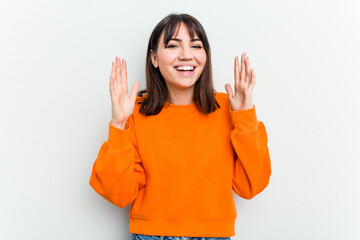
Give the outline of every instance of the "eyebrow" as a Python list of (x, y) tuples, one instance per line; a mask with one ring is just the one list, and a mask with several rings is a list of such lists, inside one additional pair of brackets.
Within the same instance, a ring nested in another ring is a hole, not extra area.
[[(168, 41), (172, 40), (175, 41), (182, 42), (182, 40), (177, 38), (173, 38)], [(192, 40), (191, 38), (191, 42), (200, 41), (201, 41), (201, 40), (197, 38), (193, 38)]]

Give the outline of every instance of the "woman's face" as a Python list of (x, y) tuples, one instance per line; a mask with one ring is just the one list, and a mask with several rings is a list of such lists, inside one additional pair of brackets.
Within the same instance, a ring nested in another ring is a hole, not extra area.
[(171, 39), (165, 47), (164, 42), (164, 31), (160, 38), (157, 53), (151, 52), (151, 57), (154, 67), (158, 67), (165, 80), (167, 87), (170, 92), (178, 90), (193, 90), (195, 84), (203, 71), (206, 61), (206, 53), (202, 43), (196, 33), (192, 40), (187, 28), (183, 23), (180, 24), (178, 34)]

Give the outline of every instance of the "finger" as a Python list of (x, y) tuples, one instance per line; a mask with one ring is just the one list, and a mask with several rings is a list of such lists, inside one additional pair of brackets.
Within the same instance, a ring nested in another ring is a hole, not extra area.
[(118, 57), (116, 57), (116, 71), (115, 86), (116, 91), (120, 90), (121, 84), (121, 67), (120, 58)]
[(115, 79), (116, 69), (116, 62), (113, 61), (112, 63), (112, 67), (111, 76), (114, 80)]
[(244, 60), (245, 60), (246, 53), (243, 53), (241, 56), (241, 69), (240, 76), (240, 80), (243, 81), (245, 80), (245, 64)]
[(115, 94), (114, 83), (115, 76), (116, 72), (115, 74), (116, 67), (116, 63), (112, 62), (112, 69), (110, 79), (109, 88), (111, 96), (113, 96)]
[(128, 93), (127, 80), (127, 72), (126, 61), (124, 58), (122, 61), (122, 68), (121, 72), (122, 84), (123, 88), (125, 88), (126, 95)]
[(245, 61), (246, 71), (246, 77), (247, 79), (245, 80), (250, 80), (250, 69), (251, 69), (249, 57), (246, 57)]
[(240, 80), (240, 76), (239, 61), (238, 56), (236, 56), (234, 62), (234, 76), (235, 82)]
[(240, 83), (240, 75), (239, 62), (238, 55), (235, 59), (234, 68), (234, 88), (237, 89), (239, 87)]
[(252, 91), (254, 87), (256, 81), (255, 77), (255, 73), (254, 69), (251, 69), (251, 78), (249, 86), (249, 89)]

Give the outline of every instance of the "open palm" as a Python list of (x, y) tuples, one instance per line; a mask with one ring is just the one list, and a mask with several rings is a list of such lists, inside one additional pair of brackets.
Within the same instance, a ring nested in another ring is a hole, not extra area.
[(125, 123), (129, 116), (133, 113), (136, 99), (136, 94), (139, 88), (139, 82), (134, 82), (131, 91), (130, 96), (128, 95), (127, 76), (126, 60), (124, 59), (121, 61), (119, 57), (116, 57), (116, 62), (112, 62), (112, 70), (110, 78), (109, 88), (111, 97), (112, 107), (112, 118), (111, 122), (114, 126), (119, 125), (117, 126), (125, 127)]
[(232, 110), (234, 111), (241, 110), (251, 109), (253, 107), (252, 94), (253, 89), (255, 84), (255, 76), (254, 69), (251, 69), (249, 59), (244, 52), (241, 56), (241, 70), (239, 67), (239, 61), (238, 57), (235, 58), (234, 63), (234, 81), (235, 79), (234, 85), (235, 93), (234, 93), (230, 84), (228, 82), (225, 86), (226, 91), (227, 91)]

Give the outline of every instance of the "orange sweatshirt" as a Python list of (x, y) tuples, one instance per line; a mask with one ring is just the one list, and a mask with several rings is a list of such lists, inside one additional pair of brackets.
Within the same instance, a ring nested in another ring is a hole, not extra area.
[(267, 145), (267, 134), (264, 124), (256, 119), (255, 106), (251, 109), (232, 112), (227, 93), (216, 93), (216, 98), (220, 106), (216, 111), (206, 116), (198, 111), (194, 103), (187, 105), (175, 105), (167, 103), (159, 114), (154, 116), (145, 116), (139, 113), (139, 104), (135, 103), (134, 111), (127, 121), (125, 130), (119, 129), (109, 123), (109, 133), (108, 140), (102, 144), (91, 173), (90, 184), (95, 191), (110, 202), (122, 208), (131, 203), (129, 218), (129, 229), (131, 233), (162, 236), (217, 237), (230, 237), (235, 235), (235, 221), (237, 214), (233, 195), (233, 191), (242, 198), (250, 199), (262, 191), (268, 184), (271, 173), (270, 157)]

